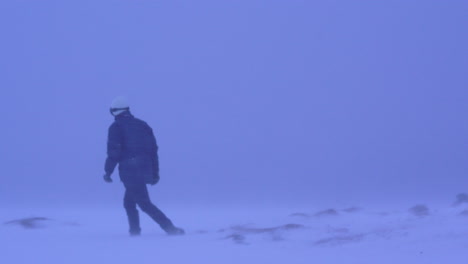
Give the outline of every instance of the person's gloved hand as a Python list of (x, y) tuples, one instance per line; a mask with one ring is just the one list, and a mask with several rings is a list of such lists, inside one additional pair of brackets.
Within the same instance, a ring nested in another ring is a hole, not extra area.
[(106, 173), (103, 177), (104, 181), (108, 183), (112, 183), (113, 182), (111, 178), (111, 175)]
[(154, 185), (158, 183), (160, 178), (159, 176), (159, 172), (155, 173), (154, 173), (153, 177), (150, 183), (152, 185)]

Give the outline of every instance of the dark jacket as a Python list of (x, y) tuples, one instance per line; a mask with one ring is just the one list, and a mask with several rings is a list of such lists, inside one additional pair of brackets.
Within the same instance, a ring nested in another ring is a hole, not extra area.
[(114, 170), (117, 164), (119, 164), (119, 171), (120, 177), (123, 182), (140, 182), (151, 183), (153, 178), (159, 178), (158, 148), (155, 137), (151, 128), (147, 123), (134, 117), (129, 111), (127, 111), (115, 117), (115, 120), (109, 129), (107, 147), (107, 157), (105, 165), (105, 172), (110, 175)]

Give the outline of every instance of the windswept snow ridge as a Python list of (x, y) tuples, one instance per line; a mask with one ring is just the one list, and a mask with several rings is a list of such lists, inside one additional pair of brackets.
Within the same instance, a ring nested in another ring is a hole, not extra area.
[[(127, 235), (127, 225), (123, 209), (119, 208), (84, 209), (69, 211), (58, 209), (43, 210), (43, 217), (7, 218), (7, 214), (0, 215), (0, 220), (5, 224), (0, 226), (0, 246), (3, 250), (0, 256), (0, 263), (68, 263), (75, 264), (103, 262), (116, 264), (134, 261), (141, 263), (154, 263), (154, 256), (158, 255), (158, 262), (185, 263), (217, 262), (222, 263), (308, 263), (316, 261), (333, 264), (341, 263), (382, 264), (413, 264), (417, 263), (434, 264), (446, 263), (455, 264), (466, 264), (468, 239), (468, 203), (455, 206), (439, 207), (417, 204), (396, 209), (379, 208), (375, 210), (357, 206), (340, 209), (333, 208), (308, 210), (262, 209), (260, 214), (256, 208), (246, 208), (237, 211), (212, 208), (193, 208), (189, 212), (184, 207), (171, 212), (178, 224), (186, 229), (188, 235), (179, 237), (168, 237), (148, 218), (142, 217), (143, 236), (136, 238)], [(15, 211), (15, 215), (28, 215), (26, 208), (23, 213)]]

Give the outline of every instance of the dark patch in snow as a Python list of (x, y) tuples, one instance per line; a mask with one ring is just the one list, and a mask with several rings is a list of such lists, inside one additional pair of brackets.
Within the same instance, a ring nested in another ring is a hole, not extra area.
[(234, 226), (227, 229), (222, 229), (218, 231), (221, 232), (232, 231), (232, 233), (224, 238), (233, 240), (235, 243), (242, 244), (246, 244), (247, 235), (263, 235), (261, 234), (267, 235), (267, 237), (273, 241), (283, 241), (284, 239), (282, 236), (283, 232), (290, 231), (298, 229), (302, 229), (306, 227), (299, 224), (286, 224), (281, 226), (265, 228), (259, 228), (251, 227), (246, 225), (240, 226)]
[(468, 210), (465, 210), (461, 212), (458, 214), (461, 216), (468, 217)]
[(311, 216), (305, 213), (294, 213), (289, 216), (294, 217), (298, 217), (307, 218)]
[(465, 203), (468, 203), (468, 194), (464, 193), (461, 193), (456, 196), (456, 200), (453, 204), (454, 206), (458, 206)]
[(428, 216), (430, 213), (429, 208), (425, 205), (416, 205), (409, 209), (409, 212), (414, 215), (420, 217)]
[(274, 233), (271, 238), (273, 242), (274, 241), (283, 241), (285, 240), (280, 234), (276, 233)]
[(407, 233), (406, 228), (397, 228), (397, 229), (389, 227), (380, 227), (368, 233), (368, 235), (372, 235), (377, 237), (385, 239), (389, 239), (393, 237), (394, 236), (404, 236), (408, 235), (408, 231)]
[(4, 224), (9, 225), (18, 225), (24, 228), (29, 229), (34, 229), (43, 228), (44, 226), (44, 222), (49, 221), (51, 221), (52, 220), (44, 217), (29, 217), (31, 218), (26, 218), (9, 221), (4, 223)]
[(231, 230), (233, 230), (239, 233), (248, 234), (272, 233), (278, 231), (287, 231), (304, 228), (304, 226), (299, 224), (288, 224), (280, 226), (267, 228), (255, 228), (244, 226), (235, 226), (231, 227)]
[(358, 242), (364, 239), (365, 235), (363, 234), (355, 234), (353, 235), (334, 236), (327, 238), (321, 239), (315, 242), (316, 245), (327, 246), (325, 245), (331, 246), (335, 246), (350, 243)]
[(225, 239), (230, 239), (234, 242), (238, 244), (246, 244), (245, 239), (246, 241), (246, 237), (243, 235), (237, 233), (233, 233), (233, 234), (226, 236)]
[(361, 211), (362, 209), (358, 207), (352, 207), (348, 208), (342, 210), (345, 212), (348, 213), (355, 213)]
[(337, 216), (340, 214), (334, 209), (326, 209), (328, 210), (324, 210), (316, 213), (315, 215), (316, 217), (329, 216)]

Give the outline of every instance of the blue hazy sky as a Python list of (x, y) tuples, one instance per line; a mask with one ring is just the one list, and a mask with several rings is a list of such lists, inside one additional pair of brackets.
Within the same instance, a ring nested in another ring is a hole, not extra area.
[(280, 203), (289, 202), (313, 204), (405, 200), (450, 199), (458, 192), (468, 191), (468, 2), (463, 0), (443, 1), (426, 0), (362, 1), (337, 0), (323, 1), (290, 0), (186, 1), (101, 0), (59, 1), (12, 0), (0, 3), (0, 80), (2, 100), (0, 203), (47, 203), (114, 202), (121, 199), (122, 190), (116, 174), (114, 185), (105, 185), (102, 179), (107, 130), (113, 119), (107, 110), (114, 96), (128, 96), (134, 114), (153, 126), (160, 147), (161, 183), (150, 191), (156, 202)]

